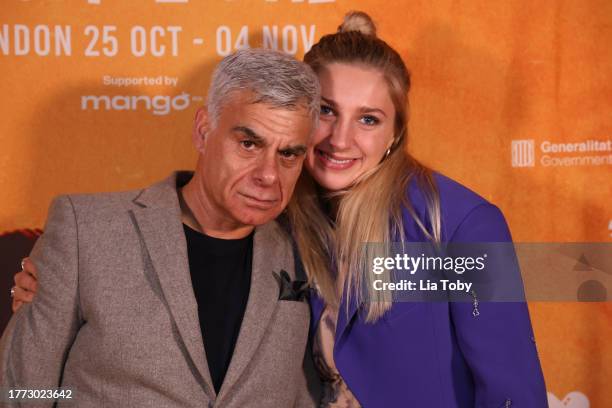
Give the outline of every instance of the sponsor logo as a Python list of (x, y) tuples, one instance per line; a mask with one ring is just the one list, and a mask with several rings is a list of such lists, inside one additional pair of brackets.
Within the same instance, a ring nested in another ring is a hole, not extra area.
[(149, 111), (154, 115), (167, 115), (173, 111), (181, 111), (187, 109), (191, 104), (191, 102), (200, 102), (205, 99), (201, 96), (193, 96), (183, 91), (181, 94), (173, 96), (167, 95), (86, 95), (81, 96), (81, 110), (86, 111), (90, 110), (123, 111), (136, 111), (142, 109)]
[(528, 140), (513, 140), (511, 145), (512, 157), (512, 167), (532, 167), (535, 165), (534, 146), (534, 142), (533, 138)]
[(538, 164), (544, 167), (567, 167), (590, 166), (601, 166), (612, 165), (612, 140), (592, 139), (576, 142), (555, 142), (548, 140), (537, 142), (539, 148), (538, 159), (536, 163), (536, 143), (533, 139), (511, 140), (511, 163), (512, 167), (534, 167)]
[(556, 397), (553, 393), (549, 392), (547, 393), (548, 399), (548, 404), (550, 408), (589, 408), (590, 404), (589, 399), (582, 392), (574, 391), (569, 393), (561, 400)]

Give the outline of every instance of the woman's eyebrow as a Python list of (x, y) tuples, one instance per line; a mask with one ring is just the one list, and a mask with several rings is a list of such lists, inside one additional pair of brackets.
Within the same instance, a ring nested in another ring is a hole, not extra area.
[(360, 112), (365, 113), (379, 113), (386, 117), (388, 115), (381, 109), (364, 106), (360, 108)]
[[(385, 117), (387, 117), (387, 114), (382, 110), (383, 109), (366, 106), (364, 106), (359, 109), (360, 113), (379, 113)], [(324, 103), (329, 105), (332, 107), (336, 107), (337, 105), (335, 101), (329, 98), (322, 96), (321, 99)]]
[(336, 104), (333, 100), (322, 96), (321, 98), (323, 102), (324, 102), (329, 105), (333, 106), (337, 105)]

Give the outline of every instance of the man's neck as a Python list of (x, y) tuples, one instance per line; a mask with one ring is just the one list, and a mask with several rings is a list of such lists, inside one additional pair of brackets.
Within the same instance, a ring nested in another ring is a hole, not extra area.
[(224, 239), (239, 239), (248, 236), (253, 230), (255, 226), (249, 225), (242, 225), (229, 220), (222, 214), (220, 210), (213, 206), (203, 190), (202, 184), (196, 172), (193, 177), (185, 186), (178, 190), (182, 222), (191, 228), (212, 237)]

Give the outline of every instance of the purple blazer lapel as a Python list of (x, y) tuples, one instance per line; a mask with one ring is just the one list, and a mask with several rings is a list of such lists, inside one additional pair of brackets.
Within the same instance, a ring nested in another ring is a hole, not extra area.
[(347, 308), (346, 300), (347, 293), (346, 289), (343, 294), (339, 308), (338, 316), (335, 339), (334, 346), (335, 344), (335, 348), (341, 345), (343, 339), (347, 331), (350, 327), (353, 320), (356, 316), (358, 309), (358, 304), (355, 296), (352, 296), (349, 303)]

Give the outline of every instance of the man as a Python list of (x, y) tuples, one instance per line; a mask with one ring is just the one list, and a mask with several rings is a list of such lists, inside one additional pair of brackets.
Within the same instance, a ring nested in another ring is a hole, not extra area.
[[(286, 55), (268, 50), (242, 50), (224, 59), (214, 72), (206, 108), (197, 111), (192, 138), (199, 155), (195, 174), (179, 173), (144, 190), (109, 194), (61, 196), (52, 204), (44, 233), (30, 256), (38, 272), (38, 290), (34, 301), (16, 311), (0, 342), (0, 382), (6, 395), (13, 389), (53, 389), (60, 386), (72, 391), (72, 401), (79, 407), (125, 406), (160, 407), (273, 407), (314, 406), (307, 394), (303, 362), (309, 324), (309, 306), (302, 300), (278, 300), (284, 270), (296, 281), (291, 240), (275, 220), (287, 204), (301, 170), (304, 155), (318, 117), (320, 94), (316, 77), (307, 66)], [(36, 399), (39, 406), (53, 405), (53, 399)]]

